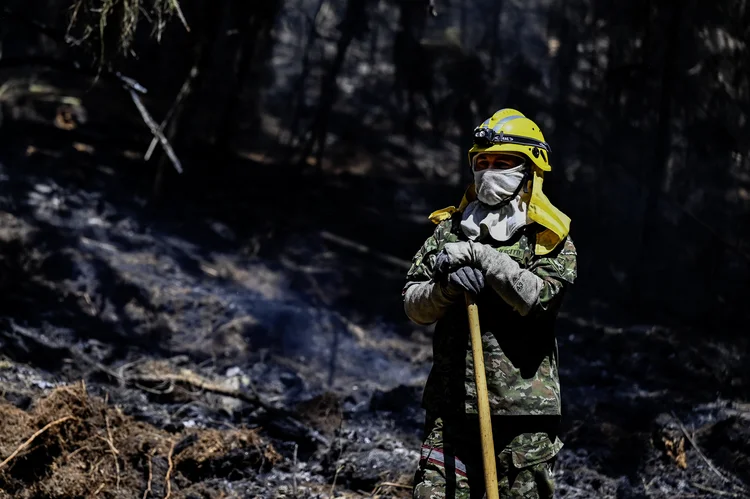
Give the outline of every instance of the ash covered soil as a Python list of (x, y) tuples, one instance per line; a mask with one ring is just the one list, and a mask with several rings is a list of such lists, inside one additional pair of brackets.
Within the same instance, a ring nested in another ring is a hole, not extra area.
[[(405, 271), (398, 262), (381, 255), (397, 240), (414, 251), (432, 229), (420, 221), (434, 206), (414, 204), (415, 216), (391, 217), (387, 223), (366, 208), (337, 219), (336, 208), (356, 200), (355, 206), (404, 206), (420, 186), (416, 183), (401, 186), (371, 179), (310, 178), (310, 194), (282, 202), (268, 194), (278, 177), (261, 180), (263, 166), (250, 165), (241, 200), (229, 208), (229, 195), (196, 196), (197, 190), (178, 185), (186, 199), (149, 203), (135, 162), (103, 158), (82, 147), (40, 145), (20, 140), (4, 144), (0, 158), (0, 289), (0, 497), (409, 497), (420, 444), (423, 413), (418, 404), (431, 360), (430, 331), (410, 324), (401, 311), (400, 291)], [(646, 325), (605, 326), (580, 314), (571, 305), (558, 322), (564, 403), (563, 448), (555, 470), (559, 498), (750, 497), (750, 370), (747, 366), (748, 339), (722, 340), (717, 331), (672, 329)], [(340, 236), (367, 245), (358, 250)]]

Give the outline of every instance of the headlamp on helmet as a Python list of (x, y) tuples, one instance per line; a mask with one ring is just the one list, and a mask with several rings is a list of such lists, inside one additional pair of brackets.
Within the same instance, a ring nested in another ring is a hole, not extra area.
[(548, 154), (551, 153), (551, 148), (546, 142), (540, 141), (527, 137), (523, 137), (514, 135), (506, 134), (502, 131), (496, 132), (491, 128), (481, 126), (474, 129), (474, 143), (480, 147), (488, 147), (492, 145), (506, 143), (512, 143), (544, 149)]

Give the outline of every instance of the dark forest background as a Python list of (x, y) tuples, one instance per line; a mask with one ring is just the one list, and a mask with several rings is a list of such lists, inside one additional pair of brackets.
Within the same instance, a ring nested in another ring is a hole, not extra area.
[(472, 129), (501, 107), (516, 108), (540, 124), (553, 151), (544, 191), (571, 219), (580, 272), (557, 322), (563, 406), (561, 438), (565, 443), (554, 470), (559, 498), (750, 497), (750, 372), (747, 368), (750, 273), (750, 12), (747, 0), (685, 1), (627, 0), (0, 0), (0, 497), (409, 497), (425, 415), (418, 402), (432, 361), (430, 330), (407, 321), (400, 296), (410, 259), (435, 227), (426, 218), (433, 210), (458, 203), (472, 176), (466, 161)]
[[(750, 50), (750, 9), (744, 0), (700, 2), (581, 0), (540, 1), (482, 0), (437, 0), (433, 9), (420, 0), (180, 1), (106, 1), (6, 0), (2, 22), (3, 136), (48, 119), (37, 109), (13, 113), (14, 106), (40, 93), (64, 107), (74, 133), (106, 141), (107, 147), (131, 151), (131, 167), (150, 177), (152, 196), (190, 203), (230, 185), (236, 199), (247, 199), (246, 212), (231, 215), (251, 219), (258, 182), (274, 192), (282, 182), (308, 200), (303, 186), (335, 177), (350, 188), (351, 212), (369, 212), (352, 220), (369, 228), (347, 229), (374, 249), (408, 260), (430, 228), (425, 216), (433, 209), (456, 203), (470, 177), (464, 160), (473, 127), (502, 106), (517, 108), (539, 123), (553, 148), (553, 170), (546, 183), (551, 199), (573, 218), (573, 236), (580, 250), (581, 279), (570, 301), (590, 314), (672, 323), (704, 323), (721, 330), (748, 318), (747, 296), (750, 290)], [(117, 74), (131, 78), (147, 90), (141, 99), (175, 149), (185, 173), (179, 177), (160, 147), (141, 165), (151, 136)], [(421, 228), (398, 233), (387, 229), (394, 217), (408, 218)]]

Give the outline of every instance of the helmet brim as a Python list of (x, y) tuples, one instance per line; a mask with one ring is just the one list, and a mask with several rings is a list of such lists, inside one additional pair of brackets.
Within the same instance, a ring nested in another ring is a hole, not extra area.
[(539, 147), (508, 143), (492, 145), (488, 147), (482, 147), (476, 144), (469, 150), (469, 165), (472, 165), (474, 156), (480, 153), (499, 153), (503, 152), (514, 153), (519, 153), (525, 156), (538, 168), (543, 171), (551, 171), (551, 167), (549, 163), (549, 157), (547, 151)]

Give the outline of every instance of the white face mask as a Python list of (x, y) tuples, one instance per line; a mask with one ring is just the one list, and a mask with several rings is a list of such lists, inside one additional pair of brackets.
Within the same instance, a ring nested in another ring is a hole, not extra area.
[(525, 176), (525, 164), (513, 168), (504, 170), (496, 169), (486, 169), (474, 173), (477, 198), (486, 205), (493, 206), (508, 200), (518, 189)]

